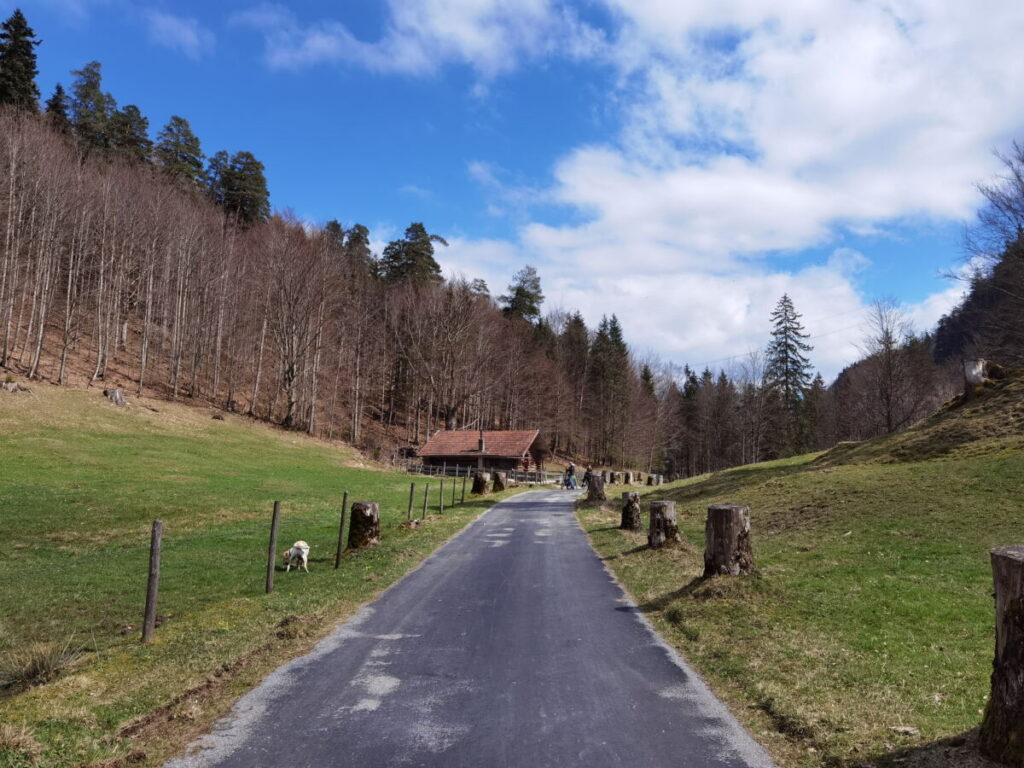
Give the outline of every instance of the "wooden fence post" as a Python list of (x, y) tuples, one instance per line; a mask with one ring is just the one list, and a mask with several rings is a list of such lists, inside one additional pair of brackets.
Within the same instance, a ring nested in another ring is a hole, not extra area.
[(440, 480), (439, 491), (439, 514), (443, 514), (444, 504), (444, 476), (442, 476)]
[(461, 494), (460, 504), (464, 504), (465, 502), (466, 489), (469, 472), (469, 468), (467, 466), (467, 471), (465, 475), (463, 475), (463, 480)]
[(155, 629), (156, 614), (160, 569), (160, 557), (162, 541), (162, 520), (154, 520), (152, 525), (150, 557), (147, 593), (141, 642), (145, 644), (152, 642)]
[(450, 506), (453, 507), (456, 505), (456, 498), (457, 484), (454, 479), (451, 484), (452, 489), (451, 498), (451, 502)]
[(335, 565), (335, 569), (339, 568), (343, 556), (344, 546), (344, 530), (346, 513), (348, 506), (349, 493), (346, 490), (344, 493), (339, 528), (338, 541), (336, 553)]
[(407, 515), (407, 520), (412, 520), (412, 513), (414, 502), (415, 487), (415, 483), (411, 483), (410, 488), (410, 492)]
[(275, 501), (273, 509), (272, 521), (268, 551), (268, 556), (265, 593), (270, 594), (273, 589), (275, 563), (275, 559), (280, 513), (280, 501)]
[(996, 637), (990, 696), (985, 711), (979, 734), (979, 745), (982, 753), (995, 761), (1014, 766), (1024, 765), (1024, 646), (1024, 546), (1006, 546), (993, 549), (990, 554), (995, 592), (995, 621)]
[(424, 489), (424, 493), (421, 519), (425, 520), (427, 512), (428, 502), (429, 487), (429, 483), (426, 483)]

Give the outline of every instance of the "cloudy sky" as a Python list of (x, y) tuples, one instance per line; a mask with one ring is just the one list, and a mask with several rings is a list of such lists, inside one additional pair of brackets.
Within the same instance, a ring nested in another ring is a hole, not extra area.
[(757, 0), (356, 0), (283, 3), (101, 0), (0, 0), (3, 16), (20, 4), (40, 37), (40, 83), (45, 95), (89, 59), (102, 61), (105, 86), (121, 104), (137, 103), (157, 131), (173, 113), (188, 117), (207, 151), (249, 149), (267, 165), (273, 205), (312, 221), (362, 222), (381, 244), (418, 220), (451, 243), (437, 255), (447, 273), (484, 278), (497, 296), (522, 264), (538, 267), (549, 308), (579, 308), (590, 323), (616, 312), (633, 347), (674, 362), (725, 367), (767, 341), (769, 311), (784, 292), (791, 294), (816, 347), (811, 360), (828, 378), (857, 357), (867, 307), (875, 298), (894, 297), (923, 332), (956, 302), (963, 285), (944, 276), (963, 267), (962, 233), (980, 202), (975, 186), (1000, 170), (993, 152), (1024, 136), (1024, 59), (1018, 53), (1024, 13), (1020, 0), (789, 0), (773, 3)]

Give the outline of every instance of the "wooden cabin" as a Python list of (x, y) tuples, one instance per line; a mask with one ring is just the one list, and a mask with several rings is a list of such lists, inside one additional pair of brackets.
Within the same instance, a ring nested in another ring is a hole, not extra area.
[(543, 471), (544, 461), (550, 452), (537, 430), (437, 430), (417, 452), (425, 465), (471, 467), (493, 470)]

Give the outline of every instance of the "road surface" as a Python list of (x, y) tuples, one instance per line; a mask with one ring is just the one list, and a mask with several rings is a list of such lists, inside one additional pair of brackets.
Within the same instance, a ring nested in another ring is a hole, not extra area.
[(573, 515), (573, 492), (552, 490), (524, 493), (498, 504), (305, 656), (280, 668), (243, 698), (217, 727), (167, 768), (251, 768), (255, 766), (489, 768), (604, 767), (655, 768), (772, 768), (772, 762), (686, 665), (655, 635), (595, 555)]

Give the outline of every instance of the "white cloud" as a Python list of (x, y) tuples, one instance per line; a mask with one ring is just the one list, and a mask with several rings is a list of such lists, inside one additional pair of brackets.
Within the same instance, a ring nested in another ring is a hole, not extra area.
[[(267, 61), (273, 68), (294, 69), (323, 63), (348, 62), (384, 73), (431, 74), (447, 63), (468, 64), (486, 79), (513, 69), (523, 60), (557, 51), (578, 57), (590, 55), (601, 43), (601, 35), (581, 24), (573, 13), (549, 0), (518, 0), (514, 4), (495, 0), (388, 0), (388, 22), (381, 39), (370, 42), (356, 38), (344, 24), (328, 18), (304, 25), (292, 11), (282, 5), (265, 3), (233, 16), (234, 22), (260, 29), (265, 36)], [(482, 98), (487, 90), (479, 83), (473, 91)]]
[(201, 26), (197, 19), (179, 16), (150, 9), (145, 15), (151, 41), (157, 44), (179, 51), (193, 60), (197, 60), (213, 49), (215, 40), (213, 32)]

